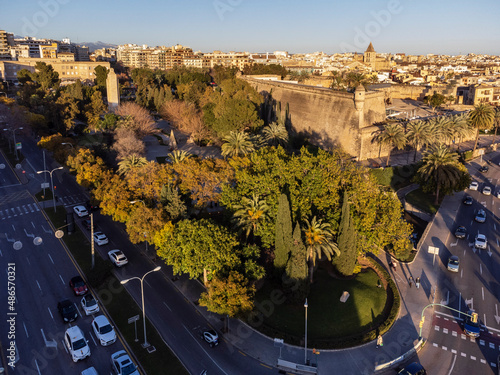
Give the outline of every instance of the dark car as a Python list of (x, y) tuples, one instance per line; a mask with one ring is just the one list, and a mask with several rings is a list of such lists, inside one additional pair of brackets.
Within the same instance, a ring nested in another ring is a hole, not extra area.
[[(82, 220), (82, 223), (83, 227), (90, 231), (91, 229), (91, 220), (89, 219), (86, 219)], [(94, 226), (95, 228), (95, 225)]]
[(464, 204), (468, 205), (472, 205), (474, 200), (473, 199), (471, 196), (466, 196), (463, 201)]
[(403, 369), (398, 372), (398, 375), (427, 375), (426, 371), (420, 363), (415, 362), (410, 364)]
[(73, 290), (75, 295), (80, 296), (78, 295), (83, 295), (87, 293), (88, 289), (86, 285), (84, 280), (79, 276), (75, 276), (70, 280), (69, 284), (70, 286)]
[(467, 233), (467, 231), (465, 227), (464, 226), (460, 226), (456, 229), (455, 233), (455, 237), (461, 239), (465, 238)]
[(486, 220), (486, 214), (485, 210), (481, 209), (479, 209), (475, 217), (475, 221), (476, 221), (480, 223), (484, 223)]
[(77, 311), (75, 306), (71, 301), (67, 300), (62, 300), (64, 301), (59, 302), (57, 306), (58, 310), (62, 317), (64, 322), (72, 322), (76, 320), (78, 316)]
[(489, 168), (487, 165), (483, 165), (485, 166), (481, 166), (479, 169), (480, 172), (484, 173), (488, 172)]

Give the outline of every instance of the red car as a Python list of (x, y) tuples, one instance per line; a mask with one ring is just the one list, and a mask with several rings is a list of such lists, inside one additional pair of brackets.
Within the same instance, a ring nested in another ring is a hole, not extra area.
[(84, 280), (79, 276), (75, 276), (70, 280), (69, 284), (72, 289), (77, 296), (86, 294), (88, 291), (88, 289), (86, 285)]

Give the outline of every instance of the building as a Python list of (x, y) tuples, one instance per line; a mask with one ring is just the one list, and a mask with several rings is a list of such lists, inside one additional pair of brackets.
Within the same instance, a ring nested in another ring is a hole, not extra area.
[(10, 48), (14, 46), (14, 40), (13, 35), (12, 33), (8, 33), (4, 30), (0, 30), (0, 59), (5, 59), (10, 60), (11, 58), (11, 53)]

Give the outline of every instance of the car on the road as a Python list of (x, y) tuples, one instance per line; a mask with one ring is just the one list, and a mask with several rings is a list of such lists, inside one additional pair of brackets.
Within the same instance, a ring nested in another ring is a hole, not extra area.
[(117, 249), (115, 249), (108, 252), (108, 255), (111, 261), (115, 266), (120, 267), (126, 265), (128, 262), (128, 260), (121, 250)]
[(91, 355), (90, 348), (88, 342), (85, 338), (82, 330), (78, 326), (74, 326), (67, 329), (64, 336), (64, 342), (72, 358), (75, 363), (88, 357)]
[(472, 181), (469, 186), (469, 190), (478, 190), (479, 185), (477, 181)]
[(82, 371), (80, 375), (99, 375), (97, 371), (94, 367), (89, 367), (91, 368), (88, 368)]
[(70, 301), (66, 299), (67, 300), (59, 301), (57, 307), (59, 312), (64, 322), (72, 322), (76, 320), (78, 316), (77, 310), (74, 304)]
[(475, 238), (475, 245), (474, 243), (475, 248), (482, 249), (486, 249), (487, 247), (487, 240), (485, 235), (481, 234), (477, 234)]
[(202, 330), (202, 339), (207, 342), (210, 346), (211, 347), (217, 346), (219, 342), (217, 341), (219, 340), (218, 335), (216, 331), (212, 329)]
[(449, 257), (448, 262), (447, 269), (452, 272), (458, 272), (459, 270), (459, 264), (460, 264), (458, 256), (453, 255)]
[(113, 374), (118, 375), (139, 375), (137, 368), (128, 355), (124, 350), (121, 350), (111, 355), (111, 365)]
[(419, 363), (417, 362), (413, 362), (398, 372), (398, 375), (426, 375), (427, 373), (423, 366)]
[(488, 172), (489, 168), (487, 165), (483, 165), (485, 166), (481, 166), (479, 169), (479, 170), (481, 173), (485, 173)]
[(116, 340), (116, 334), (113, 327), (108, 320), (105, 315), (99, 315), (94, 318), (92, 322), (92, 327), (96, 336), (99, 340), (102, 346), (107, 346), (113, 344)]
[(467, 195), (467, 196), (464, 197), (463, 202), (466, 205), (472, 205), (474, 200), (472, 197)]
[(464, 333), (469, 336), (472, 337), (479, 337), (480, 333), (480, 323), (479, 318), (477, 313), (473, 311), (469, 311), (469, 315), (465, 317), (464, 324)]
[(491, 187), (487, 186), (485, 186), (482, 191), (483, 194), (486, 195), (491, 195), (492, 191)]
[[(91, 229), (92, 224), (90, 219), (84, 219), (83, 221), (82, 219), (82, 224), (84, 228), (90, 231)], [(95, 229), (95, 224), (94, 227)]]
[(86, 315), (90, 315), (99, 312), (99, 307), (98, 303), (91, 293), (90, 295), (90, 293), (86, 295), (81, 299), (81, 305)]
[(109, 241), (105, 234), (101, 232), (94, 232), (94, 241), (100, 246), (105, 245), (109, 243)]
[(480, 223), (484, 223), (486, 220), (486, 214), (485, 210), (481, 209), (479, 209), (475, 217), (475, 221), (476, 221)]
[(88, 215), (88, 211), (87, 211), (86, 207), (85, 207), (81, 205), (77, 205), (79, 206), (74, 206), (73, 209), (75, 213), (78, 217), (83, 217)]
[(72, 289), (75, 295), (83, 295), (87, 293), (88, 289), (85, 282), (82, 278), (81, 276), (76, 276), (70, 279), (69, 285)]
[(456, 229), (455, 233), (455, 237), (461, 239), (465, 238), (467, 233), (467, 231), (465, 227), (464, 226), (460, 226)]

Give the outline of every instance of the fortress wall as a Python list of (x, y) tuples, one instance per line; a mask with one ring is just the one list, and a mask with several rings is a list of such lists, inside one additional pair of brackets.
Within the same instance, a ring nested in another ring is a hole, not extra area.
[(367, 137), (361, 135), (361, 129), (370, 126), (374, 123), (383, 121), (385, 117), (384, 93), (375, 91), (363, 93), (355, 106), (355, 94), (346, 92), (332, 90), (324, 88), (285, 83), (281, 81), (265, 81), (243, 76), (242, 78), (250, 84), (260, 93), (266, 96), (270, 94), (275, 101), (281, 103), (282, 115), (284, 117), (285, 108), (288, 103), (290, 125), (294, 131), (308, 137), (310, 142), (326, 149), (335, 145), (340, 145), (343, 149), (354, 157), (363, 158), (364, 152), (368, 152), (370, 148), (375, 147), (378, 155), (378, 146), (372, 144), (371, 140), (367, 143)]

